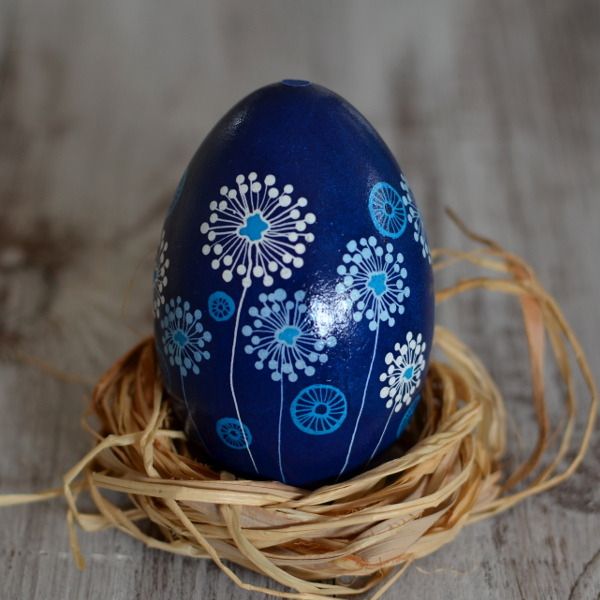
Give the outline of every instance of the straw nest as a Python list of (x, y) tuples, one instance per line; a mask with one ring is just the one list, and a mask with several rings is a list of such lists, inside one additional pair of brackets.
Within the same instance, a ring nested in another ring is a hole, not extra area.
[[(414, 561), (450, 542), (464, 526), (507, 509), (527, 497), (558, 484), (574, 472), (587, 450), (598, 403), (597, 391), (582, 350), (554, 300), (540, 285), (529, 265), (492, 242), (466, 232), (481, 245), (475, 252), (435, 250), (435, 270), (444, 270), (461, 261), (485, 269), (493, 275), (466, 278), (436, 293), (437, 304), (478, 287), (515, 296), (520, 302), (530, 359), (532, 388), (531, 397), (538, 427), (538, 439), (530, 456), (510, 472), (503, 472), (502, 460), (505, 449), (505, 411), (502, 396), (480, 360), (447, 328), (436, 326), (434, 342), (436, 359), (430, 365), (418, 413), (403, 440), (408, 449), (394, 448), (383, 463), (347, 481), (308, 491), (276, 482), (242, 480), (227, 472), (218, 472), (192, 458), (186, 449), (185, 437), (172, 420), (169, 399), (161, 383), (152, 338), (142, 342), (119, 361), (100, 379), (93, 392), (92, 411), (101, 425), (90, 429), (96, 446), (66, 474), (61, 494), (67, 499), (72, 551), (80, 567), (84, 561), (77, 544), (76, 525), (89, 532), (113, 526), (154, 548), (197, 558), (210, 558), (240, 587), (288, 598), (349, 597), (371, 590), (377, 599)], [(544, 392), (545, 339), (550, 341), (551, 353), (563, 380), (564, 412), (560, 425), (550, 423)], [(243, 582), (227, 563), (235, 563), (261, 573), (289, 589), (260, 587)], [(577, 412), (574, 376), (578, 369), (588, 389), (589, 405), (583, 416)], [(78, 495), (87, 491), (97, 511), (83, 514), (78, 507)], [(51, 491), (34, 497), (7, 497), (0, 504), (14, 504), (58, 495)], [(130, 507), (114, 501), (114, 491), (127, 496)], [(144, 526), (149, 520), (155, 527)]]

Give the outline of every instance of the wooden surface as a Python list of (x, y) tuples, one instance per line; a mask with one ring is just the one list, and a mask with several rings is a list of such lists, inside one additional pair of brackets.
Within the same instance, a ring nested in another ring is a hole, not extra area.
[[(464, 244), (441, 211), (446, 204), (455, 208), (471, 226), (528, 258), (547, 287), (558, 297), (590, 357), (595, 374), (600, 372), (600, 28), (600, 4), (597, 0), (552, 2), (454, 0), (399, 2), (186, 1), (108, 0), (101, 2), (0, 0), (0, 492), (31, 491), (59, 484), (61, 474), (88, 448), (89, 440), (78, 424), (88, 389), (53, 379), (15, 359), (16, 350), (93, 381), (116, 358), (151, 328), (151, 264), (165, 210), (186, 162), (214, 122), (238, 99), (260, 85), (286, 77), (308, 78), (336, 90), (358, 107), (380, 131), (404, 167), (424, 213), (432, 246)], [(592, 599), (600, 596), (600, 437), (596, 436), (584, 465), (565, 486), (529, 500), (498, 518), (467, 528), (452, 545), (419, 562), (386, 596), (391, 599), (491, 598)], [(62, 501), (0, 511), (0, 599), (249, 598), (212, 565), (151, 551), (117, 532), (81, 536), (89, 568), (78, 573), (70, 556)], [(511, 303), (475, 293), (441, 312), (440, 321), (456, 329), (479, 350), (507, 396), (512, 423), (511, 457), (522, 456), (530, 446), (532, 427), (524, 348), (518, 334), (518, 309)], [(265, 584), (257, 575), (236, 569), (245, 580)]]

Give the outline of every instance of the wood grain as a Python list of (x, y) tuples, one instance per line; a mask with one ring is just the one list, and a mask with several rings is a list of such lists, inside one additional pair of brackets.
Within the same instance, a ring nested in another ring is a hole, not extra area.
[[(54, 380), (16, 360), (17, 351), (42, 358), (56, 367), (92, 380), (151, 327), (150, 270), (164, 212), (189, 156), (224, 110), (257, 86), (286, 77), (303, 77), (323, 84), (346, 96), (374, 123), (399, 158), (421, 204), (433, 246), (464, 243), (441, 211), (450, 204), (472, 227), (530, 259), (546, 286), (557, 296), (589, 354), (595, 373), (600, 372), (600, 334), (597, 317), (600, 294), (600, 4), (595, 0), (479, 2), (475, 0), (404, 2), (233, 0), (167, 3), (127, 0), (99, 2), (0, 0), (0, 492), (28, 491), (56, 485), (62, 472), (76, 461), (90, 443), (79, 426), (86, 388)], [(419, 562), (386, 596), (390, 598), (496, 598), (591, 599), (600, 597), (600, 442), (597, 435), (585, 464), (563, 487), (527, 501), (508, 513), (465, 530), (452, 545)], [(78, 573), (69, 554), (62, 502), (0, 511), (0, 597), (10, 599), (247, 598), (213, 566), (149, 550), (111, 531), (81, 538), (89, 568)], [(511, 302), (476, 294), (441, 311), (440, 321), (455, 328), (478, 349), (509, 398), (514, 459), (533, 444), (524, 345), (518, 337), (518, 311)], [(263, 583), (258, 576), (236, 569), (245, 580)]]

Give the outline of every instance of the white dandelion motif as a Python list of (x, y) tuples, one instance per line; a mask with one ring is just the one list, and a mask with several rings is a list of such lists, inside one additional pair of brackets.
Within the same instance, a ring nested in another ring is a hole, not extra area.
[(353, 303), (353, 319), (358, 322), (365, 318), (369, 321), (369, 328), (374, 332), (378, 327), (380, 322), (386, 322), (391, 327), (395, 325), (395, 316), (404, 314), (404, 299), (410, 296), (410, 288), (404, 284), (407, 274), (402, 253), (395, 253), (391, 243), (387, 243), (384, 248), (378, 245), (376, 239), (372, 236), (367, 239), (361, 238), (358, 243), (354, 239), (347, 244), (348, 253), (343, 255), (343, 264), (339, 265), (337, 271), (343, 279), (336, 285), (336, 291), (340, 294), (347, 294)]
[(163, 229), (159, 245), (157, 250), (153, 275), (153, 309), (156, 320), (160, 317), (160, 309), (165, 303), (165, 291), (168, 281), (167, 272), (171, 263), (167, 255), (168, 247), (168, 243), (165, 237), (165, 232)]
[(404, 313), (404, 300), (410, 296), (410, 289), (405, 283), (407, 271), (403, 264), (404, 258), (401, 252), (395, 253), (392, 243), (388, 243), (383, 247), (377, 244), (376, 238), (372, 236), (367, 239), (361, 238), (357, 243), (354, 239), (346, 245), (348, 252), (342, 256), (343, 264), (339, 265), (337, 272), (343, 278), (336, 286), (337, 293), (347, 296), (352, 304), (354, 321), (361, 322), (365, 317), (369, 323), (369, 329), (375, 333), (372, 356), (364, 388), (360, 407), (344, 464), (337, 478), (343, 474), (348, 465), (353, 445), (363, 411), (377, 349), (380, 323), (387, 323), (391, 328), (395, 325), (397, 317)]
[(336, 345), (336, 338), (331, 336), (324, 340), (318, 337), (308, 314), (308, 306), (304, 303), (305, 291), (295, 291), (293, 299), (288, 299), (285, 289), (278, 289), (271, 293), (262, 293), (258, 296), (262, 306), (249, 308), (249, 314), (254, 320), (252, 326), (246, 324), (242, 330), (243, 335), (251, 339), (244, 349), (247, 354), (256, 354), (255, 368), (261, 370), (267, 365), (273, 381), (280, 381), (284, 376), (291, 382), (298, 381), (298, 372), (311, 377), (315, 372), (315, 364), (327, 362), (328, 357), (325, 350)]
[(293, 268), (301, 268), (304, 263), (303, 255), (306, 250), (306, 244), (314, 241), (314, 234), (307, 231), (307, 227), (317, 221), (312, 212), (303, 212), (309, 202), (303, 197), (292, 199), (293, 185), (287, 184), (281, 188), (275, 187), (276, 178), (270, 174), (261, 182), (255, 172), (251, 172), (246, 178), (242, 173), (236, 177), (236, 188), (224, 186), (220, 189), (221, 199), (210, 202), (211, 213), (208, 221), (201, 225), (201, 233), (206, 235), (208, 242), (201, 247), (204, 255), (214, 254), (211, 265), (214, 270), (222, 269), (223, 281), (230, 282), (236, 275), (242, 278), (242, 286), (249, 287), (254, 279), (261, 280), (266, 287), (273, 285), (275, 276), (279, 275), (283, 279), (290, 279)]
[(380, 397), (386, 400), (386, 408), (399, 412), (403, 404), (407, 405), (411, 402), (414, 391), (419, 387), (425, 366), (424, 354), (426, 349), (426, 344), (420, 333), (415, 337), (412, 332), (408, 332), (405, 344), (396, 343), (394, 347), (395, 353), (390, 352), (385, 355), (385, 362), (388, 366), (387, 371), (380, 375), (380, 382), (385, 383), (380, 392)]
[(316, 373), (315, 365), (324, 364), (328, 359), (327, 350), (336, 346), (336, 338), (332, 335), (324, 339), (318, 336), (317, 330), (310, 317), (308, 307), (304, 302), (306, 295), (304, 291), (299, 290), (294, 293), (293, 298), (289, 298), (285, 290), (280, 288), (270, 293), (259, 294), (260, 307), (252, 306), (247, 313), (253, 318), (252, 325), (245, 325), (242, 329), (242, 334), (250, 339), (244, 350), (247, 354), (256, 356), (255, 368), (262, 371), (266, 366), (271, 372), (271, 379), (280, 383), (280, 406), (278, 428), (278, 455), (281, 480), (285, 482), (281, 451), (284, 393), (284, 380), (295, 382), (300, 374), (310, 377)]
[(205, 348), (212, 339), (211, 333), (205, 329), (202, 323), (202, 312), (198, 309), (192, 310), (189, 302), (183, 301), (180, 296), (165, 303), (164, 316), (161, 320), (163, 354), (171, 366), (179, 370), (182, 395), (191, 422), (202, 444), (206, 447), (204, 440), (196, 424), (187, 399), (184, 380), (191, 373), (197, 376), (200, 372), (200, 362), (210, 359), (210, 352)]
[(388, 367), (379, 377), (380, 382), (385, 383), (380, 392), (380, 397), (386, 401), (385, 407), (390, 410), (387, 421), (377, 444), (371, 456), (370, 461), (375, 456), (383, 439), (393, 413), (399, 413), (403, 406), (408, 407), (413, 400), (414, 393), (420, 387), (426, 364), (425, 359), (425, 353), (427, 345), (420, 332), (415, 336), (412, 331), (406, 334), (406, 343), (402, 344), (398, 343), (394, 345), (394, 352), (388, 352), (385, 357), (385, 362)]
[(181, 296), (171, 300), (165, 306), (165, 314), (160, 323), (163, 332), (162, 341), (165, 355), (171, 366), (178, 368), (182, 377), (186, 377), (191, 372), (197, 376), (200, 371), (199, 363), (210, 358), (210, 354), (205, 348), (212, 338), (211, 333), (203, 328), (202, 321), (202, 312), (197, 309), (192, 311), (189, 302), (182, 302)]
[(404, 192), (402, 199), (407, 211), (407, 220), (413, 227), (413, 239), (421, 245), (422, 255), (431, 264), (432, 260), (427, 237), (425, 233), (421, 216), (416, 204), (411, 190), (403, 174), (402, 176), (400, 186)]
[[(253, 280), (260, 280), (265, 287), (272, 286), (277, 275), (285, 280), (292, 276), (292, 270), (303, 267), (307, 244), (314, 242), (314, 234), (306, 229), (317, 221), (313, 213), (304, 211), (309, 203), (305, 197), (291, 198), (294, 191), (293, 185), (285, 184), (281, 189), (275, 186), (276, 178), (271, 174), (266, 175), (261, 182), (254, 171), (247, 175), (239, 174), (235, 180), (235, 187), (222, 186), (220, 190), (221, 199), (212, 201), (209, 206), (211, 212), (208, 221), (201, 225), (200, 230), (207, 240), (202, 249), (204, 256), (213, 255), (211, 265), (213, 269), (220, 270), (224, 282), (231, 282), (235, 276), (241, 277), (242, 291), (237, 308), (229, 371), (229, 385), (237, 417), (241, 428), (242, 422), (234, 384), (234, 369), (240, 318), (248, 288), (252, 285)], [(247, 445), (247, 450), (254, 469), (259, 472), (251, 450)]]

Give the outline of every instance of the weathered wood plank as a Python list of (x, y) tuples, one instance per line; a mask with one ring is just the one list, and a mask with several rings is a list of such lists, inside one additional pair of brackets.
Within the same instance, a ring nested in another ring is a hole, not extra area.
[[(189, 156), (223, 110), (256, 86), (288, 76), (305, 77), (334, 88), (361, 109), (385, 137), (407, 172), (424, 211), (433, 245), (462, 244), (458, 234), (441, 213), (450, 204), (475, 228), (527, 257), (561, 302), (591, 358), (594, 372), (600, 372), (600, 338), (598, 334), (600, 190), (600, 5), (595, 0), (484, 3), (462, 0), (399, 4), (392, 1), (359, 2), (221, 1), (167, 3), (113, 0), (101, 3), (0, 1), (0, 358), (0, 493), (51, 487), (89, 444), (78, 423), (84, 404), (81, 387), (55, 381), (12, 360), (15, 348), (43, 358), (63, 369), (93, 380), (115, 358), (149, 330), (151, 314), (149, 271), (164, 209)], [(600, 594), (600, 440), (596, 439), (584, 465), (566, 485), (463, 532), (454, 544), (419, 562), (387, 595), (391, 598), (597, 598)], [(0, 511), (0, 596), (8, 598), (248, 598), (211, 565), (151, 551), (113, 531), (81, 538), (89, 568), (79, 574), (70, 558), (61, 502)], [(513, 456), (523, 456), (532, 441), (524, 345), (516, 340), (518, 311), (511, 302), (475, 295), (441, 311), (440, 320), (456, 328), (477, 348), (511, 399)], [(265, 584), (261, 577), (236, 569), (245, 580)]]

